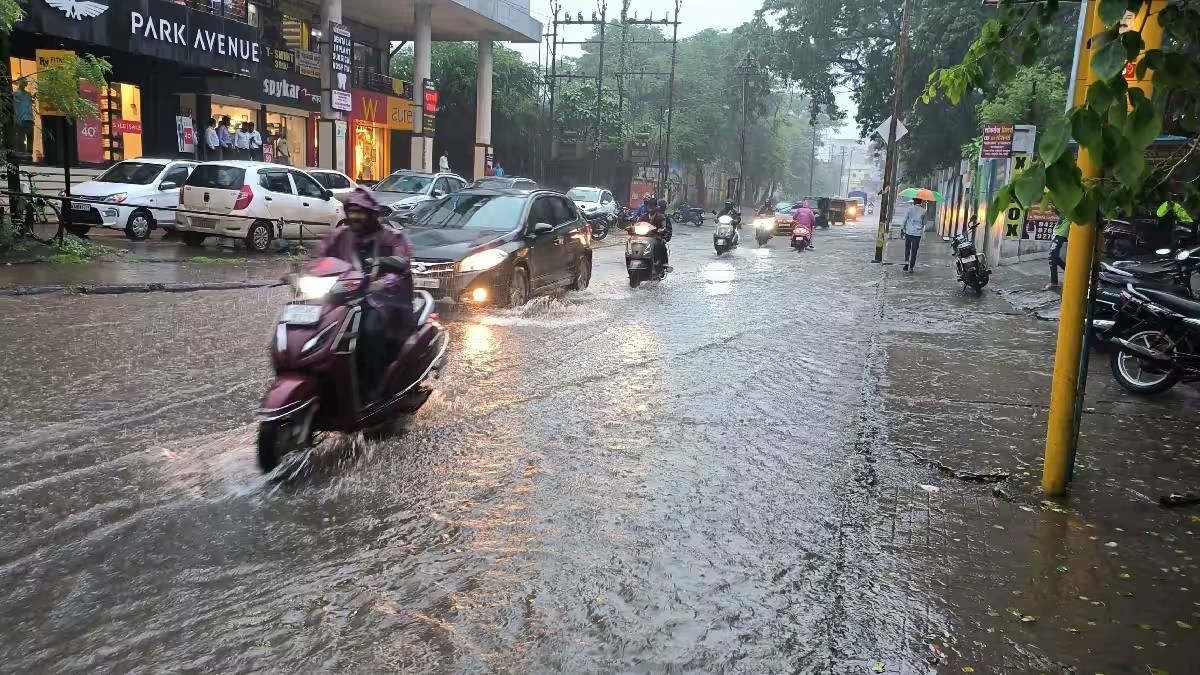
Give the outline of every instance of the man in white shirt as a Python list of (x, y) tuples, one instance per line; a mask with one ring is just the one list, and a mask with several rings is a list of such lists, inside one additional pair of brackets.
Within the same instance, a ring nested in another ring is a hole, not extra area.
[(236, 152), (236, 158), (240, 160), (251, 160), (250, 149), (251, 136), (247, 129), (247, 124), (243, 123), (239, 128), (234, 139), (234, 145)]
[(257, 161), (262, 161), (262, 154), (261, 154), (263, 143), (261, 134), (255, 127), (254, 123), (248, 123), (249, 139), (249, 159)]
[(447, 154), (444, 150), (439, 160), (439, 170), (444, 173), (448, 173), (450, 171), (450, 167)]
[(205, 131), (204, 144), (206, 151), (204, 159), (211, 161), (220, 159), (220, 153), (219, 148), (220, 144), (217, 129), (217, 122), (215, 118), (210, 117), (209, 124)]

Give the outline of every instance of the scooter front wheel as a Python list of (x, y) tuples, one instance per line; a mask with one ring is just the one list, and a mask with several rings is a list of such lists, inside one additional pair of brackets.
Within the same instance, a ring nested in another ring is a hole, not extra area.
[(276, 469), (279, 464), (286, 455), (311, 447), (313, 438), (313, 420), (315, 416), (315, 407), (311, 406), (303, 413), (290, 418), (260, 422), (258, 430), (257, 451), (259, 467), (265, 473), (269, 473)]

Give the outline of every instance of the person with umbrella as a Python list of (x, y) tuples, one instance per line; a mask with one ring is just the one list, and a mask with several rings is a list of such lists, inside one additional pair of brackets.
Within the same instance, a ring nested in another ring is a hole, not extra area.
[(910, 188), (899, 194), (902, 198), (911, 199), (912, 203), (906, 211), (902, 227), (902, 234), (905, 240), (905, 263), (903, 269), (908, 272), (915, 272), (916, 261), (921, 239), (925, 230), (925, 221), (927, 214), (925, 202), (933, 202), (942, 200), (941, 194), (935, 191), (921, 188)]

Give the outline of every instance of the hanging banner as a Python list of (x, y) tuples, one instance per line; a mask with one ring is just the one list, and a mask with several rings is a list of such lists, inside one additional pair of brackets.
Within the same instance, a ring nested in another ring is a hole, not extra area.
[[(100, 119), (95, 117), (76, 119), (77, 158), (80, 163), (89, 164), (99, 164), (104, 162), (104, 148)], [(80, 93), (81, 97), (99, 106), (99, 91), (85, 80), (80, 82)]]
[(352, 107), (351, 91), (353, 62), (353, 46), (351, 33), (349, 27), (331, 21), (328, 25), (328, 34), (330, 38), (331, 57), (329, 67), (331, 98), (330, 105), (332, 109), (347, 112), (351, 111)]
[(195, 131), (192, 118), (187, 116), (176, 116), (176, 126), (177, 148), (180, 153), (186, 153), (191, 154), (195, 152)]

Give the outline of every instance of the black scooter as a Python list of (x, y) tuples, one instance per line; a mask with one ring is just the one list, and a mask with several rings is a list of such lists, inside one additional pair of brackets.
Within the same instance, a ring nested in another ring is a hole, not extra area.
[(648, 222), (640, 222), (628, 227), (629, 236), (626, 243), (625, 257), (630, 288), (636, 288), (645, 281), (662, 280), (671, 269), (670, 265), (663, 265), (654, 252), (659, 243), (665, 248), (670, 238), (669, 233), (658, 230)]

